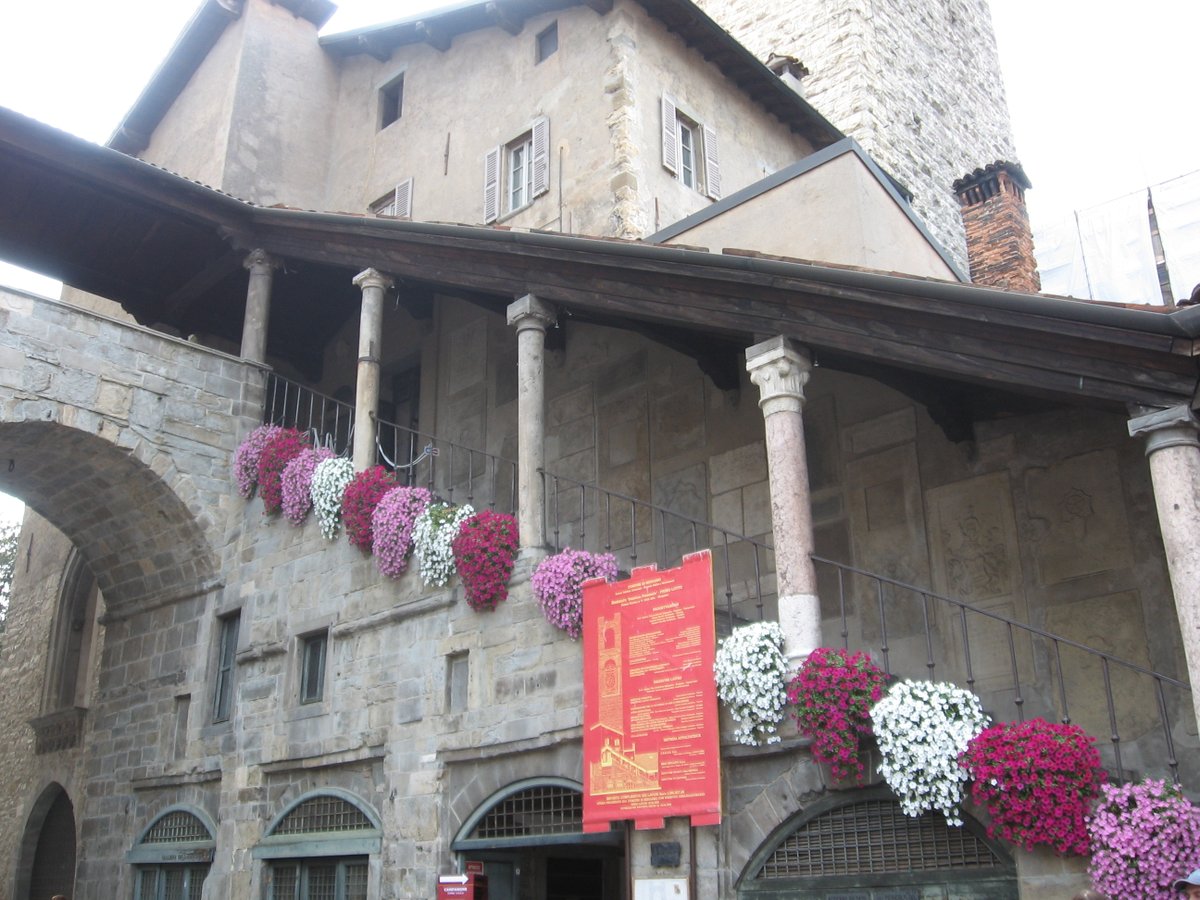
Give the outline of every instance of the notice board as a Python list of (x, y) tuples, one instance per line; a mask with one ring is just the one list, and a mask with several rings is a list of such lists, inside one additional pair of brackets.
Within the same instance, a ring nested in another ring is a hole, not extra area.
[(583, 587), (584, 697), (584, 832), (607, 831), (612, 821), (632, 819), (636, 828), (662, 828), (666, 816), (690, 816), (693, 825), (716, 824), (720, 821), (720, 766), (718, 713), (714, 675), (715, 633), (711, 551), (706, 550), (686, 556), (679, 567), (661, 572), (652, 566), (634, 569), (629, 579), (609, 584), (595, 579)]

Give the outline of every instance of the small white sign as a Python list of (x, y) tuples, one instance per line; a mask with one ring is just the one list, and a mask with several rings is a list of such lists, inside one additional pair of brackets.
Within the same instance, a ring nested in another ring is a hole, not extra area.
[(637, 878), (634, 882), (634, 900), (688, 900), (689, 896), (687, 879)]

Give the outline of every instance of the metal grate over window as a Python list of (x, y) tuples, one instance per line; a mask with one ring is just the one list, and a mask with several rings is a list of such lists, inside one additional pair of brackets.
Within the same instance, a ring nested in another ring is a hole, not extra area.
[(525, 837), (531, 836), (582, 833), (582, 793), (570, 788), (555, 786), (533, 787), (509, 796), (492, 807), (479, 823), (471, 837), (485, 839)]
[(759, 879), (894, 873), (937, 870), (994, 868), (1003, 864), (980, 839), (964, 828), (952, 828), (933, 815), (916, 818), (905, 816), (896, 801), (870, 800), (839, 807), (802, 825), (782, 842), (755, 877)]
[(364, 813), (353, 804), (337, 796), (321, 795), (305, 800), (288, 813), (273, 831), (274, 835), (285, 835), (320, 832), (338, 832), (374, 829), (373, 825)]
[(185, 811), (174, 811), (162, 816), (151, 828), (144, 838), (143, 843), (211, 842), (213, 838), (199, 818)]

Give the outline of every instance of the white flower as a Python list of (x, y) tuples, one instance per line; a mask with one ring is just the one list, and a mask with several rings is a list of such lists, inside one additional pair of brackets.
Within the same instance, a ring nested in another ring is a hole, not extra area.
[(443, 587), (456, 572), (452, 545), (462, 523), (474, 514), (474, 509), (468, 504), (456, 508), (446, 503), (432, 503), (415, 520), (413, 528), (413, 552), (419, 563), (421, 577), (428, 587)]
[(786, 699), (785, 681), (788, 666), (782, 652), (783, 634), (776, 622), (762, 622), (739, 627), (722, 641), (716, 655), (714, 671), (719, 697), (740, 724), (734, 735), (739, 742), (750, 745), (778, 742), (777, 727), (782, 718)]
[(958, 761), (970, 741), (990, 723), (977, 696), (952, 684), (921, 681), (904, 681), (895, 685), (871, 710), (872, 727), (882, 756), (881, 773), (898, 798), (905, 814), (915, 817), (932, 810), (941, 810), (950, 825), (961, 825), (960, 809), (968, 774)]
[(332, 540), (336, 537), (341, 521), (342, 499), (345, 488), (354, 479), (353, 463), (347, 458), (332, 458), (321, 461), (314, 469), (310, 489), (313, 508), (323, 536), (328, 540)]

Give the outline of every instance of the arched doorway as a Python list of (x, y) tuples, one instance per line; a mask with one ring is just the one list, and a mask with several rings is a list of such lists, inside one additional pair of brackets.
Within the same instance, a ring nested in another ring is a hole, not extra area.
[(52, 784), (47, 787), (34, 805), (26, 824), (15, 895), (18, 900), (40, 900), (58, 895), (71, 898), (74, 893), (76, 858), (76, 836), (73, 806), (62, 785)]
[(585, 835), (582, 826), (582, 784), (563, 778), (540, 778), (513, 783), (485, 800), (462, 826), (450, 848), (464, 861), (482, 861), (488, 880), (489, 900), (515, 900), (519, 897), (540, 900), (622, 900), (626, 893), (624, 834), (619, 831)]
[(1015, 864), (1000, 846), (987, 839), (981, 826), (966, 816), (964, 827), (950, 827), (938, 813), (914, 818), (904, 815), (894, 795), (882, 788), (855, 792), (853, 798), (829, 798), (790, 818), (772, 832), (747, 864), (737, 883), (738, 900), (785, 898), (792, 900), (828, 900), (835, 897), (857, 900), (916, 900), (950, 897), (960, 900), (1016, 900), (1018, 893)]

